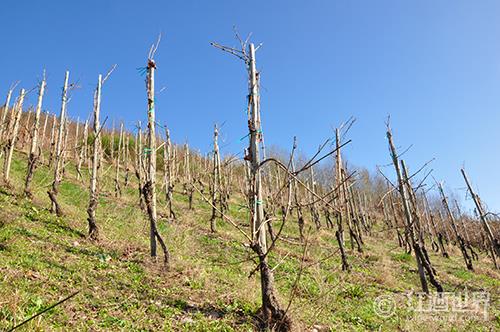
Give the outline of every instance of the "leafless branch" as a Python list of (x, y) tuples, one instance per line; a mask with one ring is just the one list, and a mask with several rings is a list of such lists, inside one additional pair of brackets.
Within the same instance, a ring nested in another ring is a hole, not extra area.
[(114, 64), (110, 69), (103, 79), (102, 82), (103, 85), (104, 83), (110, 76), (115, 69), (116, 69), (117, 65), (118, 64)]

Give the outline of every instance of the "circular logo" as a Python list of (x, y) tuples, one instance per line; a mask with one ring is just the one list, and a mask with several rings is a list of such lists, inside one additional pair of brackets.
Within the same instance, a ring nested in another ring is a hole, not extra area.
[(396, 303), (393, 297), (389, 295), (379, 295), (375, 300), (373, 304), (373, 306), (375, 313), (379, 316), (384, 318), (388, 318), (392, 316), (395, 312), (396, 308)]

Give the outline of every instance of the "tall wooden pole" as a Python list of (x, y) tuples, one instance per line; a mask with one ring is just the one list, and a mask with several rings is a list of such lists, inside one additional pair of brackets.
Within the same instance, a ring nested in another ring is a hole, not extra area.
[(5, 147), (4, 174), (4, 179), (7, 184), (9, 183), (10, 172), (12, 159), (16, 141), (17, 139), (19, 128), (21, 115), (25, 96), (25, 90), (21, 88), (20, 94), (16, 103), (13, 109), (15, 113), (11, 119), (12, 123), (12, 130), (7, 133), (7, 143)]
[(26, 196), (31, 198), (32, 196), (30, 186), (36, 166), (37, 161), (41, 153), (37, 151), (38, 143), (38, 135), (40, 122), (40, 118), (45, 87), (46, 83), (45, 76), (45, 71), (43, 77), (43, 78), (40, 84), (37, 104), (35, 114), (35, 118), (32, 133), (32, 137), (29, 155), (28, 160), (28, 167), (24, 191)]
[(146, 179), (143, 189), (143, 193), (147, 208), (150, 221), (150, 245), (151, 257), (156, 260), (157, 254), (157, 246), (156, 239), (160, 244), (164, 253), (164, 263), (167, 268), (169, 264), (169, 252), (167, 247), (160, 235), (157, 229), (157, 214), (156, 181), (156, 136), (155, 129), (156, 125), (155, 116), (155, 75), (156, 65), (153, 59), (149, 57), (147, 67), (147, 77), (146, 82), (147, 88), (148, 110), (147, 114), (148, 118), (148, 124), (147, 151), (145, 148), (146, 156), (146, 162), (147, 166)]
[(11, 98), (13, 91), (12, 87), (7, 93), (6, 102), (3, 108), (3, 112), (0, 125), (0, 142), (3, 142), (6, 130), (5, 131), (7, 124), (7, 116), (9, 112), (9, 107)]
[[(342, 267), (342, 271), (347, 271), (351, 268), (348, 263), (347, 256), (344, 245), (344, 237), (343, 222), (344, 218), (350, 220), (348, 216), (344, 211), (347, 210), (347, 204), (344, 189), (342, 185), (341, 187), (343, 177), (342, 172), (342, 158), (340, 144), (340, 135), (339, 130), (340, 129), (336, 128), (335, 133), (336, 140), (335, 169), (335, 183), (334, 187), (340, 188), (339, 189), (337, 202), (339, 202), (339, 209), (336, 215), (337, 229), (335, 233), (341, 255)], [(351, 238), (351, 245), (353, 245), (353, 238), (350, 232)], [(350, 230), (350, 224), (349, 227)]]
[[(310, 166), (310, 190), (309, 197), (312, 202), (313, 202), (310, 207), (310, 209), (311, 217), (315, 224), (318, 231), (321, 227), (321, 223), (319, 213), (315, 203), (314, 203), (316, 192), (316, 184), (314, 172), (314, 167)], [(268, 178), (271, 178), (270, 174)]]
[(442, 186), (439, 182), (438, 188), (442, 198), (442, 202), (444, 207), (447, 212), (450, 219), (452, 228), (462, 253), (467, 269), (472, 271), (473, 269), (472, 261), (465, 247), (465, 244), (463, 239), (459, 233), (456, 224), (455, 218), (451, 210), (446, 196)]
[(130, 172), (129, 164), (130, 152), (129, 148), (130, 148), (129, 144), (130, 142), (130, 138), (128, 133), (125, 133), (124, 152), (124, 162), (125, 174), (124, 183), (125, 187), (128, 187), (129, 183), (129, 170)]
[[(79, 153), (77, 157), (77, 179), (82, 180), (83, 180), (83, 177), (81, 172), (81, 168), (83, 164), (87, 157), (87, 150), (88, 132), (89, 122), (88, 118), (85, 122), (83, 132), (83, 139), (82, 139)], [(95, 104), (94, 107), (95, 109)]]
[(63, 151), (62, 151), (64, 139), (64, 132), (66, 121), (66, 113), (67, 95), (69, 75), (69, 71), (66, 71), (61, 100), (61, 108), (59, 120), (59, 126), (55, 154), (55, 161), (54, 180), (52, 186), (52, 190), (47, 192), (52, 202), (52, 206), (51, 211), (56, 213), (59, 217), (63, 214), (57, 201), (58, 187), (60, 182), (62, 178), (63, 156)]
[(218, 143), (218, 130), (217, 125), (214, 126), (213, 149), (213, 159), (212, 182), (211, 188), (212, 200), (212, 213), (210, 223), (211, 232), (216, 232), (217, 226), (216, 227), (217, 209), (217, 202), (221, 203), (221, 189), (220, 159)]
[(116, 155), (116, 159), (115, 178), (114, 180), (115, 184), (115, 197), (120, 197), (121, 195), (121, 190), (119, 178), (120, 164), (120, 160), (122, 153), (123, 137), (124, 133), (123, 122), (121, 122), (120, 127), (119, 140), (118, 147), (118, 151)]
[(425, 293), (429, 293), (428, 285), (425, 276), (425, 272), (424, 268), (425, 260), (423, 253), (420, 251), (420, 247), (415, 236), (413, 215), (409, 203), (410, 199), (407, 192), (407, 185), (404, 180), (400, 165), (399, 164), (398, 156), (392, 137), (392, 133), (388, 127), (387, 134), (387, 139), (388, 139), (391, 156), (398, 180), (398, 188), (402, 202), (406, 219), (406, 228), (412, 244), (415, 253), (419, 275), (421, 283), (422, 289)]
[(102, 75), (99, 75), (97, 85), (94, 96), (94, 110), (93, 114), (94, 116), (93, 127), (94, 137), (93, 146), (92, 169), (90, 180), (90, 195), (89, 204), (87, 209), (89, 232), (89, 238), (93, 240), (98, 240), (98, 227), (96, 221), (96, 216), (95, 212), (98, 204), (98, 188), (97, 188), (101, 154), (100, 121), (101, 90), (102, 88)]
[(462, 167), (461, 171), (469, 191), (470, 192), (475, 204), (485, 232), (488, 239), (490, 245), (490, 249), (492, 258), (495, 268), (500, 268), (497, 263), (496, 256), (500, 256), (500, 245), (499, 240), (495, 238), (493, 234), (486, 218), (486, 214), (477, 194), (475, 193), (464, 169)]
[(112, 130), (110, 140), (110, 155), (111, 163), (115, 162), (114, 161), (114, 149), (115, 141), (114, 137), (115, 131), (115, 123), (113, 119)]
[(173, 210), (173, 189), (172, 166), (172, 146), (170, 136), (170, 132), (165, 124), (165, 135), (166, 137), (164, 149), (164, 180), (166, 200), (166, 204), (169, 210), (169, 217), (175, 219), (175, 214)]
[(449, 258), (449, 254), (447, 252), (443, 242), (443, 238), (442, 231), (437, 229), (437, 227), (435, 221), (435, 217), (429, 206), (428, 200), (426, 195), (424, 191), (423, 195), (424, 203), (424, 207), (426, 210), (431, 222), (432, 228), (434, 231), (435, 236), (437, 237), (439, 250), (441, 250), (443, 257), (448, 258)]
[(56, 137), (55, 133), (57, 121), (56, 116), (54, 113), (52, 117), (52, 122), (50, 135), (49, 158), (48, 163), (48, 167), (51, 168), (54, 160), (55, 151), (56, 143)]
[(260, 163), (259, 143), (261, 134), (260, 113), (259, 97), (255, 53), (255, 48), (253, 42), (249, 46), (249, 84), (250, 96), (249, 130), (250, 142), (249, 150), (250, 158), (250, 164), (253, 188), (252, 193), (252, 203), (254, 212), (252, 215), (252, 233), (254, 237), (258, 242), (263, 252), (267, 252), (266, 233), (267, 226), (264, 223), (264, 217), (261, 171), (259, 167)]
[(79, 130), (80, 124), (79, 117), (77, 117), (76, 127), (74, 141), (74, 159), (77, 160), (78, 160), (79, 154), (78, 150), (79, 140)]
[(148, 87), (148, 135), (147, 142), (148, 148), (146, 156), (147, 168), (146, 178), (147, 184), (150, 190), (150, 196), (151, 200), (148, 209), (150, 209), (150, 246), (151, 256), (156, 258), (157, 254), (157, 247), (155, 234), (154, 230), (156, 226), (157, 215), (156, 206), (156, 154), (155, 111), (155, 89), (154, 82), (156, 66), (154, 61), (150, 60), (148, 63), (148, 75), (147, 79)]
[(143, 137), (141, 120), (138, 123), (138, 130), (136, 139), (137, 143), (136, 148), (137, 146), (136, 157), (136, 166), (137, 170), (136, 175), (138, 180), (139, 192), (139, 204), (141, 209), (145, 208), (144, 207), (144, 202), (142, 194), (142, 190), (144, 182), (144, 164), (143, 155), (144, 155), (142, 139)]
[(40, 141), (40, 147), (41, 151), (40, 156), (40, 162), (43, 164), (45, 160), (43, 150), (44, 152), (44, 146), (46, 146), (45, 142), (47, 125), (48, 124), (49, 114), (48, 112), (45, 112), (43, 129), (42, 129)]
[(187, 143), (185, 144), (184, 165), (184, 175), (185, 179), (184, 188), (185, 192), (188, 196), (189, 208), (191, 211), (193, 208), (193, 195), (194, 193), (193, 180), (191, 172), (191, 162), (190, 164), (191, 158), (189, 144)]

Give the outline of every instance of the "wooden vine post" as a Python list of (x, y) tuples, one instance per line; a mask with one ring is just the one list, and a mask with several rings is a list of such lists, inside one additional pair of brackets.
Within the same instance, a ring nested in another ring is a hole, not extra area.
[(268, 263), (268, 252), (272, 247), (268, 248), (266, 237), (268, 226), (264, 216), (261, 165), (259, 146), (262, 135), (260, 111), (259, 84), (258, 80), (259, 74), (256, 68), (255, 45), (251, 43), (246, 47), (247, 43), (240, 40), (242, 48), (238, 50), (214, 43), (213, 46), (236, 56), (245, 62), (248, 75), (248, 112), (249, 146), (245, 153), (244, 159), (248, 161), (248, 167), (245, 167), (248, 179), (248, 187), (247, 194), (250, 213), (250, 222), (251, 236), (247, 237), (251, 240), (250, 246), (259, 259), (259, 264), (262, 301), (263, 330), (292, 331), (292, 321), (286, 310), (282, 309), (276, 295), (276, 290), (274, 284), (274, 274)]
[(141, 120), (138, 123), (138, 130), (136, 138), (136, 176), (138, 181), (139, 203), (140, 208), (143, 209), (144, 207), (144, 202), (143, 198), (142, 191), (144, 180), (144, 168), (143, 149), (142, 137), (143, 139)]
[(69, 151), (68, 144), (69, 133), (70, 125), (70, 121), (68, 117), (66, 115), (64, 127), (63, 144), (61, 152), (61, 181), (63, 180), (66, 174), (66, 168), (67, 164), (66, 159), (67, 161), (67, 155)]
[[(304, 230), (305, 222), (302, 209), (302, 203), (300, 198), (299, 191), (298, 183), (295, 178), (293, 182), (292, 181), (294, 203), (296, 207), (298, 227), (299, 229), (299, 234), (301, 242), (304, 242), (305, 237), (304, 236)], [(295, 158), (292, 156), (290, 160), (292, 173), (295, 173), (296, 169), (295, 168)], [(293, 150), (295, 151), (297, 147), (296, 141), (296, 137), (294, 137)]]
[(47, 192), (52, 203), (51, 211), (56, 213), (58, 216), (62, 216), (62, 211), (58, 202), (57, 201), (58, 187), (62, 179), (63, 157), (63, 152), (64, 132), (66, 121), (66, 114), (67, 96), (69, 75), (69, 71), (66, 71), (64, 83), (62, 92), (61, 107), (60, 115), (59, 120), (59, 126), (56, 145), (55, 150), (55, 160), (54, 179), (52, 184), (52, 188)]
[[(335, 233), (341, 255), (342, 267), (342, 271), (347, 271), (351, 268), (348, 263), (347, 256), (344, 245), (344, 240), (343, 219), (347, 216), (344, 212), (344, 207), (346, 207), (346, 200), (345, 195), (342, 184), (343, 180), (342, 167), (342, 161), (340, 143), (340, 135), (339, 130), (337, 127), (335, 132), (336, 142), (336, 156), (335, 160), (336, 164), (335, 171), (335, 187), (339, 187), (338, 201), (340, 205), (337, 214), (337, 229)], [(353, 244), (352, 237), (351, 239), (351, 245)]]
[(320, 217), (315, 201), (314, 203), (316, 192), (316, 184), (314, 172), (314, 167), (310, 167), (310, 190), (309, 197), (312, 202), (313, 202), (310, 206), (310, 211), (311, 217), (315, 224), (318, 231), (321, 227), (321, 224)]
[(478, 196), (474, 191), (470, 182), (464, 169), (462, 167), (461, 172), (465, 181), (468, 189), (473, 199), (478, 213), (481, 221), (489, 243), (492, 260), (494, 264), (495, 268), (499, 269), (500, 267), (496, 260), (496, 256), (500, 257), (500, 244), (499, 240), (495, 238), (486, 218), (486, 214)]
[(215, 233), (217, 228), (216, 226), (217, 210), (217, 203), (220, 203), (220, 208), (223, 212), (222, 199), (222, 187), (220, 158), (218, 142), (218, 129), (216, 124), (214, 127), (214, 132), (213, 145), (214, 143), (213, 152), (213, 159), (212, 182), (211, 188), (212, 200), (212, 213), (210, 223), (211, 232)]
[(124, 154), (124, 165), (125, 171), (124, 186), (127, 187), (128, 187), (129, 183), (129, 172), (130, 170), (129, 166), (130, 150), (129, 152), (130, 145), (129, 147), (130, 139), (128, 133), (125, 134)]
[(78, 143), (80, 123), (80, 120), (78, 116), (77, 118), (76, 127), (74, 141), (74, 159), (77, 160), (79, 156), (78, 149), (79, 148)]
[(456, 239), (458, 243), (464, 259), (467, 269), (473, 271), (472, 260), (468, 253), (466, 249), (464, 240), (458, 231), (456, 223), (455, 218), (450, 208), (447, 198), (445, 194), (441, 183), (438, 183), (438, 189), (440, 193), (442, 200), (443, 205), (450, 219), (452, 228)]
[(176, 216), (173, 210), (173, 191), (174, 187), (173, 182), (173, 178), (172, 165), (173, 161), (172, 154), (173, 156), (172, 149), (172, 145), (170, 137), (170, 131), (165, 124), (165, 131), (166, 139), (164, 149), (164, 182), (166, 199), (166, 203), (169, 210), (169, 217), (175, 220)]
[(188, 143), (185, 144), (184, 153), (184, 190), (188, 197), (189, 209), (190, 210), (194, 209), (193, 208), (193, 194), (194, 196), (193, 178), (191, 172), (191, 167), (190, 163), (191, 159), (189, 145)]
[[(101, 159), (100, 116), (101, 95), (102, 83), (102, 75), (99, 75), (96, 89), (94, 95), (94, 106), (93, 115), (94, 119), (93, 124), (93, 148), (92, 165), (89, 190), (90, 190), (89, 204), (87, 210), (88, 218), (87, 218), (89, 230), (88, 236), (92, 240), (97, 240), (99, 233), (96, 221), (96, 210), (98, 203), (98, 178)], [(80, 157), (79, 163), (82, 159)]]
[[(83, 132), (83, 139), (81, 142), (80, 150), (77, 156), (77, 164), (76, 168), (77, 174), (77, 179), (83, 181), (83, 177), (81, 171), (82, 165), (84, 161), (87, 157), (87, 149), (88, 133), (89, 123), (88, 118), (85, 122)], [(95, 109), (95, 104), (94, 107)]]
[[(395, 146), (393, 142), (392, 133), (388, 124), (387, 129), (387, 139), (388, 139), (391, 156), (396, 173), (398, 182), (398, 189), (400, 194), (406, 221), (406, 228), (409, 239), (414, 250), (417, 263), (417, 266), (423, 292), (429, 293), (429, 290), (425, 273), (427, 272), (430, 281), (439, 293), (444, 291), (441, 285), (435, 277), (435, 272), (428, 259), (419, 237), (417, 237), (415, 226), (419, 221), (413, 219), (418, 216), (411, 210), (410, 203), (411, 197), (407, 190), (411, 187), (409, 183), (409, 178), (406, 173), (406, 168), (404, 163), (401, 159), (401, 167), (399, 164), (398, 155)], [(405, 174), (401, 171), (402, 168)]]
[(50, 145), (49, 150), (50, 148), (49, 154), (48, 167), (51, 168), (53, 164), (55, 151), (56, 143), (56, 139), (55, 132), (57, 123), (57, 119), (55, 114), (53, 114), (52, 119), (51, 131), (50, 136)]
[(115, 181), (115, 197), (120, 197), (121, 195), (121, 190), (119, 178), (120, 170), (120, 162), (122, 151), (123, 139), (124, 133), (123, 122), (121, 122), (120, 126), (120, 130), (118, 147), (118, 151), (116, 155), (115, 176), (114, 183)]
[(249, 72), (249, 122), (248, 120), (250, 144), (247, 158), (250, 162), (251, 179), (250, 198), (250, 206), (252, 207), (251, 220), (252, 233), (254, 237), (254, 244), (263, 252), (267, 252), (266, 233), (267, 226), (264, 223), (264, 217), (262, 185), (262, 178), (260, 166), (260, 160), (259, 145), (261, 133), (260, 112), (259, 96), (255, 55), (255, 48), (253, 42), (249, 46), (249, 62), (248, 66)]
[(30, 132), (29, 127), (30, 129), (30, 123), (32, 111), (32, 107), (30, 106), (25, 114), (26, 114), (25, 118), (26, 118), (24, 125), (24, 126), (21, 127), (22, 131), (20, 137), (20, 144), (19, 148), (22, 152), (29, 138)]
[(291, 321), (279, 304), (276, 294), (274, 283), (274, 276), (267, 260), (267, 243), (266, 239), (267, 227), (265, 220), (263, 205), (262, 178), (260, 164), (259, 142), (262, 132), (261, 128), (259, 95), (254, 44), (250, 42), (249, 47), (248, 69), (249, 77), (249, 117), (248, 121), (250, 142), (248, 154), (246, 157), (250, 163), (250, 177), (251, 183), (249, 193), (251, 212), (251, 225), (253, 241), (252, 248), (259, 258), (261, 279), (262, 305), (264, 320), (267, 328), (271, 328), (278, 324), (279, 329), (287, 330), (291, 329)]
[(6, 131), (7, 123), (8, 118), (7, 117), (9, 113), (9, 108), (10, 102), (14, 88), (15, 87), (11, 87), (8, 92), (7, 95), (5, 104), (3, 108), (3, 111), (0, 126), (0, 142), (3, 142)]
[(17, 139), (24, 100), (26, 94), (24, 89), (20, 89), (20, 94), (13, 108), (13, 113), (12, 113), (7, 134), (6, 143), (4, 148), (5, 152), (4, 167), (4, 181), (9, 184), (10, 171), (15, 145)]
[(437, 242), (438, 248), (441, 252), (443, 257), (448, 258), (449, 258), (449, 255), (446, 250), (443, 239), (444, 239), (441, 230), (438, 230), (436, 225), (435, 218), (434, 214), (433, 213), (430, 209), (427, 197), (425, 193), (425, 191), (423, 195), (423, 196), (425, 208), (429, 216), (431, 222), (432, 228), (433, 229), (438, 242), (438, 244)]
[(35, 116), (34, 123), (31, 136), (31, 144), (28, 159), (28, 166), (24, 192), (27, 197), (32, 198), (30, 186), (37, 163), (38, 159), (41, 154), (41, 148), (38, 152), (38, 138), (39, 134), (40, 118), (44, 93), (46, 84), (45, 75), (45, 71), (42, 80), (39, 87), (39, 91), (37, 104), (35, 112)]
[(47, 125), (48, 124), (49, 114), (50, 113), (46, 112), (44, 118), (44, 123), (43, 128), (41, 134), (40, 142), (40, 146), (41, 152), (39, 156), (40, 158), (40, 163), (44, 164), (44, 152), (43, 154), (44, 149)]
[(462, 214), (460, 206), (457, 200), (455, 198), (454, 202), (457, 210), (459, 220), (460, 220), (465, 236), (466, 245), (469, 250), (473, 260), (478, 260), (479, 257), (473, 248), (472, 245), (467, 227), (465, 224), (464, 217)]
[(158, 46), (159, 40), (157, 44), (152, 46), (148, 57), (146, 85), (147, 90), (148, 112), (147, 110), (148, 124), (147, 146), (144, 150), (146, 161), (147, 171), (145, 175), (145, 182), (142, 190), (150, 222), (150, 247), (151, 257), (156, 261), (157, 253), (157, 246), (156, 239), (160, 244), (164, 253), (164, 264), (168, 269), (169, 261), (169, 252), (167, 247), (159, 233), (157, 227), (157, 209), (156, 186), (156, 136), (155, 129), (156, 125), (155, 118), (155, 76), (156, 64), (153, 58)]

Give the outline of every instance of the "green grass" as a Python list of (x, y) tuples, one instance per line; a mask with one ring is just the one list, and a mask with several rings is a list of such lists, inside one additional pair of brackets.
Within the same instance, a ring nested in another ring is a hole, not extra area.
[[(60, 188), (59, 197), (65, 216), (59, 219), (48, 211), (50, 204), (46, 192), (51, 183), (52, 173), (45, 165), (37, 169), (32, 187), (35, 196), (33, 202), (19, 196), (26, 170), (25, 155), (16, 152), (12, 170), (13, 188), (0, 187), (0, 331), (9, 328), (75, 291), (81, 290), (77, 296), (27, 324), (24, 330), (103, 330), (228, 331), (252, 331), (257, 324), (260, 305), (260, 286), (251, 251), (243, 245), (244, 237), (227, 222), (218, 220), (218, 234), (211, 234), (209, 222), (211, 208), (196, 193), (192, 210), (188, 209), (187, 197), (181, 193), (181, 184), (176, 186), (173, 205), (179, 220), (170, 221), (160, 218), (159, 229), (170, 249), (172, 258), (171, 269), (165, 272), (160, 263), (153, 263), (148, 254), (148, 220), (138, 206), (136, 178), (131, 174), (129, 188), (122, 185), (123, 197), (114, 197), (113, 171), (105, 167), (97, 216), (101, 239), (97, 244), (86, 240), (86, 208), (88, 203), (87, 172), (83, 171), (85, 182), (77, 181), (74, 165), (67, 164), (66, 177)], [(448, 260), (430, 251), (431, 258), (447, 291), (468, 289), (489, 290), (492, 297), (490, 320), (476, 322), (418, 321), (416, 314), (406, 307), (404, 293), (420, 288), (413, 257), (396, 246), (398, 241), (378, 232), (374, 237), (365, 236), (364, 254), (360, 254), (346, 246), (351, 272), (342, 272), (334, 234), (331, 230), (310, 231), (308, 250), (302, 263), (303, 247), (300, 243), (297, 223), (292, 218), (283, 229), (288, 241), (279, 243), (276, 249), (269, 257), (281, 303), (286, 307), (293, 296), (289, 310), (297, 330), (323, 329), (356, 331), (439, 330), (493, 330), (499, 326), (498, 298), (500, 285), (498, 272), (491, 269), (489, 261), (484, 257), (475, 264), (476, 272), (467, 272), (459, 254)], [(373, 310), (377, 296), (393, 294), (398, 300), (395, 316), (382, 318)], [(229, 215), (242, 225), (248, 225), (248, 211), (241, 207), (243, 202), (237, 195), (232, 197)], [(159, 215), (166, 215), (164, 196), (159, 190)]]

